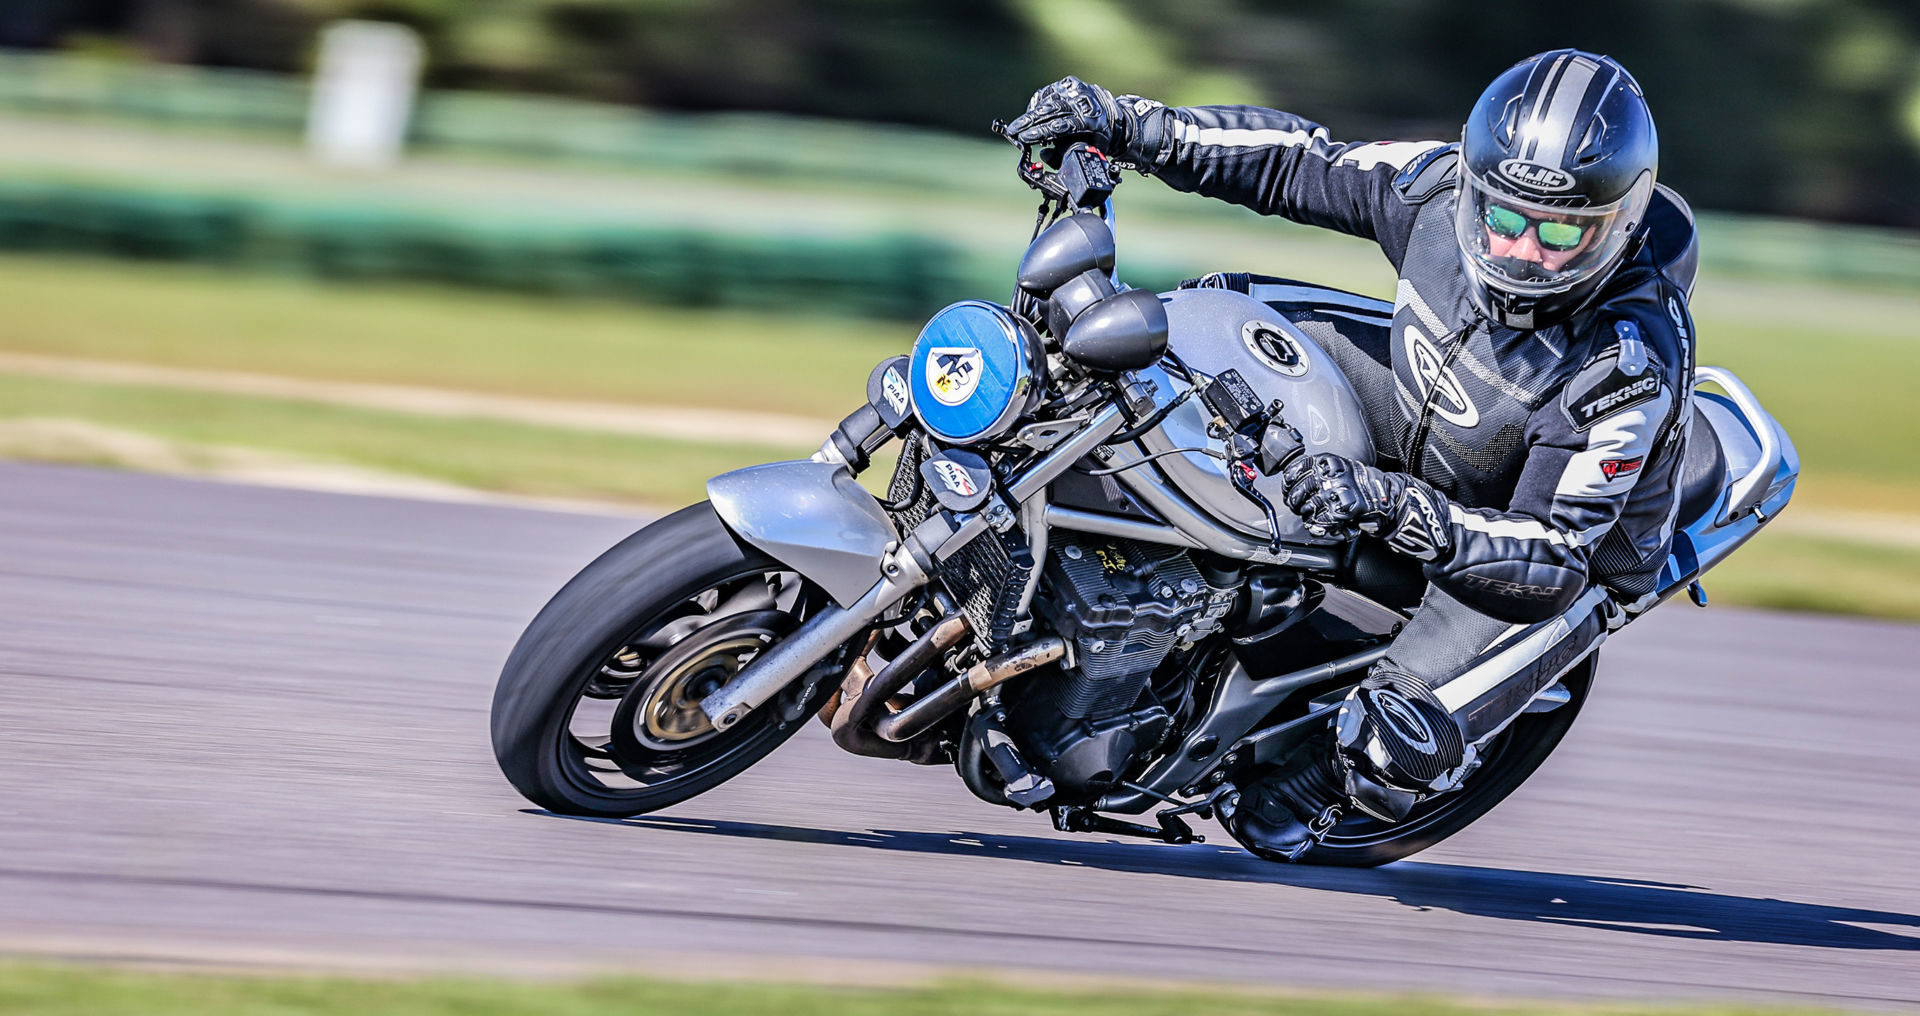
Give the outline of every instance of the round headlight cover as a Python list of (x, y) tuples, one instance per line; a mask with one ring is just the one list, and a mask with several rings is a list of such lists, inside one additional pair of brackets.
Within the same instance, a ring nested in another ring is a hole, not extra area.
[(946, 307), (930, 319), (915, 342), (910, 363), (910, 386), (916, 415), (932, 435), (951, 444), (970, 444), (1000, 436), (1034, 406), (1039, 393), (1040, 346), (1037, 334), (1003, 307), (980, 301), (966, 301)]

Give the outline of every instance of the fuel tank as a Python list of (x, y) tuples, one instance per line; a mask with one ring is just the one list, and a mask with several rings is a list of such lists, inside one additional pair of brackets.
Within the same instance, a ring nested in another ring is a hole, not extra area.
[[(1279, 398), (1284, 404), (1283, 418), (1300, 432), (1309, 452), (1332, 452), (1372, 465), (1375, 453), (1357, 396), (1345, 375), (1321, 347), (1268, 305), (1241, 293), (1219, 289), (1189, 289), (1162, 294), (1170, 322), (1169, 348), (1196, 370), (1215, 375), (1233, 368), (1266, 403)], [(1162, 457), (1155, 464), (1181, 493), (1215, 518), (1251, 535), (1266, 538), (1269, 529), (1260, 508), (1233, 488), (1222, 460), (1193, 452)], [(1206, 433), (1210, 414), (1197, 396), (1174, 410), (1158, 428), (1139, 439), (1149, 453), (1184, 447), (1222, 447)], [(1278, 508), (1284, 540), (1301, 543), (1319, 543), (1285, 507), (1283, 479), (1262, 476), (1254, 486)], [(1155, 382), (1162, 405), (1188, 386), (1155, 366), (1138, 372)]]

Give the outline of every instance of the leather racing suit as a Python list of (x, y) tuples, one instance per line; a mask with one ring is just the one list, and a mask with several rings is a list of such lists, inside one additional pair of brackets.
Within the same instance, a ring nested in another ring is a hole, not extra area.
[[(1476, 307), (1454, 231), (1457, 146), (1435, 141), (1336, 144), (1319, 125), (1280, 111), (1243, 106), (1171, 108), (1134, 95), (1117, 99), (1129, 122), (1127, 159), (1170, 186), (1375, 241), (1399, 274), (1390, 326), (1312, 330), (1358, 391), (1382, 468), (1411, 475), (1405, 515), (1385, 534), (1390, 547), (1424, 561), (1427, 596), (1368, 682), (1396, 681), (1441, 707), (1459, 725), (1465, 759), (1580, 660), (1622, 613), (1650, 604), (1673, 535), (1679, 499), (1678, 478), (1692, 414), (1693, 328), (1684, 293), (1644, 243), (1631, 250), (1600, 290), (1571, 316), (1530, 330), (1495, 324)], [(1425, 790), (1448, 790), (1472, 765), (1413, 774)]]

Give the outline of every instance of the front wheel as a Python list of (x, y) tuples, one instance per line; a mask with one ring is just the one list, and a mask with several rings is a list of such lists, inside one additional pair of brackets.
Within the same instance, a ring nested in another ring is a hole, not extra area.
[(1570, 694), (1569, 701), (1547, 712), (1523, 714), (1485, 746), (1479, 769), (1468, 776), (1462, 789), (1417, 804), (1407, 818), (1398, 823), (1387, 823), (1355, 811), (1334, 827), (1321, 842), (1308, 850), (1297, 863), (1352, 867), (1372, 867), (1407, 857), (1439, 842), (1467, 827), (1503, 801), (1537, 770), (1569, 730), (1588, 695), (1597, 655), (1590, 654), (1560, 679)]
[(798, 682), (727, 731), (715, 731), (697, 703), (729, 681), (826, 601), (818, 589), (735, 537), (705, 502), (654, 522), (603, 554), (556, 594), (522, 635), (504, 666), (493, 700), (491, 730), (496, 759), (510, 782), (532, 803), (559, 813), (619, 818), (667, 807), (715, 787), (753, 765), (794, 733), (831, 690), (832, 681)]

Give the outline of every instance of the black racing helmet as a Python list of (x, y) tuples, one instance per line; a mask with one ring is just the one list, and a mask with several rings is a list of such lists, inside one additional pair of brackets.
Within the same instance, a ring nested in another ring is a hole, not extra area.
[(1652, 119), (1637, 82), (1613, 58), (1565, 48), (1531, 57), (1503, 73), (1483, 92), (1464, 127), (1455, 231), (1473, 297), (1483, 312), (1508, 327), (1534, 329), (1556, 323), (1583, 305), (1622, 262), (1643, 228), (1657, 170), (1658, 142)]

